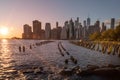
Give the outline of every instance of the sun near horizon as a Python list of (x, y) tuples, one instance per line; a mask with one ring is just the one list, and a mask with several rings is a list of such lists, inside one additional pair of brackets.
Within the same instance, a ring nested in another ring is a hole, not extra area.
[(0, 34), (3, 35), (8, 35), (8, 28), (6, 27), (1, 27), (0, 30)]
[(1, 37), (0, 38), (7, 38), (8, 34), (9, 36), (9, 31), (8, 27), (4, 26), (0, 26), (0, 35)]
[(8, 26), (0, 26), (0, 39), (12, 39), (10, 38), (16, 37), (21, 38), (21, 32), (22, 34), (21, 30), (18, 30), (18, 28), (16, 28)]

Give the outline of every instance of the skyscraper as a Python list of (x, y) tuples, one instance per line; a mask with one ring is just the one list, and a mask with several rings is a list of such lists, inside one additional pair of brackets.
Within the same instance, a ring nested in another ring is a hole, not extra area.
[(41, 27), (41, 22), (37, 21), (39, 20), (34, 20), (33, 23), (33, 33), (37, 34), (40, 33)]
[(51, 31), (51, 39), (57, 39), (57, 28), (53, 28)]
[(51, 24), (50, 23), (46, 23), (45, 26), (45, 37), (46, 39), (50, 39), (51, 37)]
[(54, 30), (51, 32), (55, 31), (56, 32), (57, 40), (59, 38), (58, 27), (59, 24), (60, 23), (56, 22), (56, 31)]
[(86, 24), (86, 20), (84, 20), (83, 23), (84, 27), (88, 26)]
[(69, 21), (69, 31), (70, 29), (69, 34), (69, 39), (74, 39), (75, 35), (74, 34), (74, 23), (72, 19)]
[(58, 22), (56, 22), (56, 28), (58, 28)]
[(115, 18), (111, 18), (111, 29), (114, 29), (115, 25)]
[(40, 39), (41, 26), (41, 22), (37, 21), (39, 20), (34, 20), (33, 23), (33, 38), (36, 39)]
[(91, 21), (89, 17), (87, 19), (87, 26), (88, 28), (91, 24), (90, 25)]
[(106, 31), (106, 27), (104, 23), (103, 21), (102, 26), (101, 32), (102, 32)]
[(31, 39), (32, 37), (32, 32), (31, 27), (27, 24), (26, 23), (23, 27), (23, 31), (22, 38), (25, 39)]
[(79, 17), (77, 17), (77, 22), (79, 22)]
[(67, 39), (69, 39), (70, 31), (69, 25), (68, 21), (65, 21), (64, 25), (66, 28), (67, 35)]
[(60, 25), (57, 29), (57, 39), (60, 39), (62, 28)]
[(67, 39), (67, 33), (65, 25), (62, 29), (61, 34), (61, 39), (65, 39), (63, 40)]
[(83, 38), (86, 39), (87, 37), (87, 29), (88, 31), (86, 21), (85, 19), (83, 22), (84, 29), (83, 27)]
[(45, 38), (45, 31), (46, 30), (42, 29), (40, 35), (40, 39), (44, 40)]
[(75, 19), (75, 21), (74, 25), (75, 23), (74, 28), (74, 39), (79, 39), (80, 31), (80, 24), (82, 23), (79, 23), (79, 18), (78, 16), (76, 21)]
[(101, 21), (97, 20), (94, 26), (95, 26), (94, 31), (95, 32), (100, 32), (100, 22)]

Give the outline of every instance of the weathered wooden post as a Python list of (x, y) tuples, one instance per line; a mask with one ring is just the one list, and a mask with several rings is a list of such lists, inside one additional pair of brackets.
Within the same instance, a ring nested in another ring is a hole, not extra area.
[(23, 52), (25, 52), (25, 46), (23, 46)]
[(32, 49), (32, 46), (30, 44), (30, 49)]
[(19, 46), (19, 52), (21, 52), (21, 46)]

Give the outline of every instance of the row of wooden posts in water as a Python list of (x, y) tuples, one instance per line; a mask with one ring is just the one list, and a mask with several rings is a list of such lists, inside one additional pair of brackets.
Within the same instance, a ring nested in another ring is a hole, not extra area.
[(78, 45), (89, 49), (98, 51), (104, 53), (113, 54), (114, 55), (118, 55), (119, 58), (120, 56), (120, 44), (114, 43), (100, 42), (85, 42), (81, 41), (83, 42), (72, 42)]
[[(26, 47), (24, 46), (19, 46), (19, 52), (25, 52), (26, 51)], [(28, 46), (31, 48), (29, 49), (32, 49), (32, 45)], [(33, 44), (33, 46), (34, 46), (34, 45)]]
[[(66, 63), (64, 64), (68, 64), (71, 60), (74, 64), (77, 64), (78, 63), (77, 59), (70, 54), (63, 46), (61, 42), (59, 42), (58, 45), (58, 49), (62, 57), (63, 56), (64, 58), (65, 55), (71, 57), (67, 59), (66, 58), (64, 62)], [(65, 53), (65, 54), (64, 55), (64, 53)]]
[[(36, 48), (36, 46), (40, 46), (54, 41), (41, 41), (43, 42), (39, 42), (32, 45), (32, 44), (29, 45), (29, 49)], [(25, 52), (27, 47), (23, 46), (19, 46), (19, 52)]]

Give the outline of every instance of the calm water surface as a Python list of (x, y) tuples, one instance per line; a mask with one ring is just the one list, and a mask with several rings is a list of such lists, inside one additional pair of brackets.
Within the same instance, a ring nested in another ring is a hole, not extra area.
[[(73, 63), (68, 64), (70, 65), (65, 65), (64, 60), (64, 59), (70, 57), (66, 55), (65, 56), (64, 58), (62, 57), (61, 56), (57, 46), (59, 41), (57, 41), (46, 44), (40, 46), (36, 46), (36, 42), (37, 43), (44, 41), (45, 40), (8, 40), (2, 39), (4, 40), (0, 40), (0, 80), (42, 80), (40, 79), (48, 80), (52, 80), (48, 77), (50, 77), (50, 73), (51, 75), (54, 71), (54, 74), (58, 72), (61, 69), (66, 66), (72, 67), (75, 66)], [(64, 44), (67, 42), (63, 42), (64, 47), (73, 55), (79, 60), (78, 65), (85, 66), (87, 65), (85, 64), (96, 64), (96, 65), (102, 62), (104, 62), (104, 58), (103, 60), (104, 57), (100, 58), (102, 59), (99, 63), (99, 60), (98, 63), (94, 63), (95, 59), (96, 56), (91, 58), (91, 63), (90, 60), (87, 58), (92, 55), (92, 54), (86, 57), (86, 55), (84, 55), (84, 50), (83, 53), (78, 55), (79, 51), (77, 51), (75, 50), (79, 47), (78, 46), (72, 49), (72, 44), (66, 43), (68, 44)], [(111, 62), (116, 64), (120, 64), (119, 58), (117, 58), (116, 61), (108, 60), (105, 61), (108, 62), (112, 61)], [(90, 79), (95, 78), (92, 80), (101, 80), (101, 78), (93, 77)], [(25, 46), (25, 52), (22, 51), (22, 47)], [(21, 46), (21, 53), (19, 50), (19, 46)], [(40, 70), (42, 71), (39, 73), (36, 72)], [(87, 77), (84, 79), (80, 79), (82, 80), (86, 80), (87, 78)], [(31, 44), (32, 48), (30, 50), (30, 46)], [(98, 52), (97, 56), (99, 59), (98, 55), (100, 55)], [(42, 72), (43, 68), (45, 70)], [(105, 59), (107, 57), (106, 55)], [(103, 56), (105, 55), (101, 55)], [(106, 63), (102, 63), (104, 64)]]

